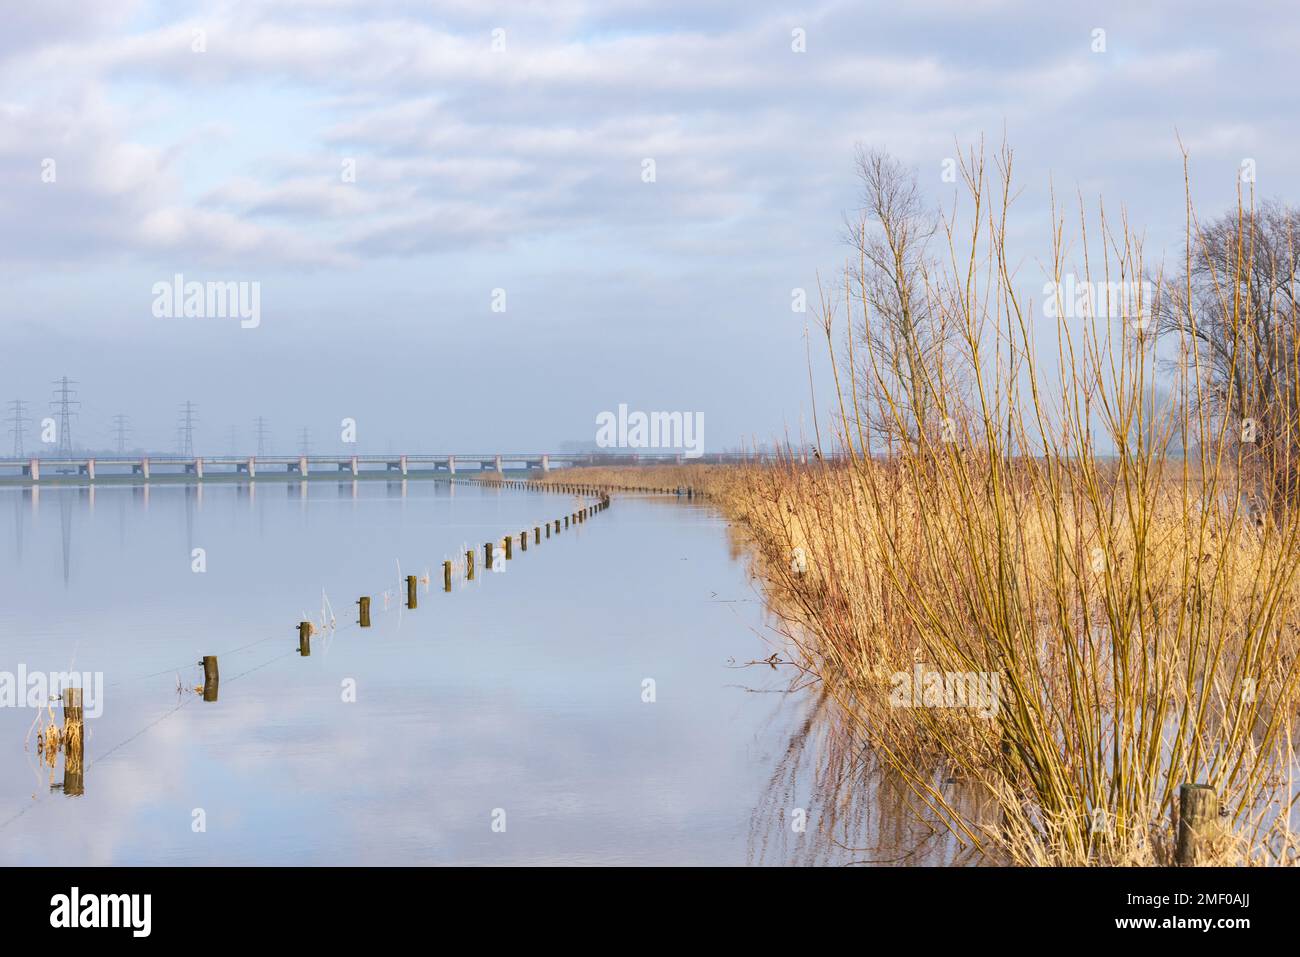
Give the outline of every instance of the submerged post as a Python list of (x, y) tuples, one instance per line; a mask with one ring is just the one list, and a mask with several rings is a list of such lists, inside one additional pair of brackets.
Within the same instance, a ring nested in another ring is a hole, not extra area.
[(312, 631), (312, 625), (310, 621), (301, 621), (299, 624), (299, 652), (301, 656), (310, 656), (310, 639)]
[(63, 708), (65, 731), (69, 723), (81, 723), (83, 719), (83, 689), (75, 687), (63, 688)]
[(521, 550), (526, 551), (528, 543), (528, 535), (527, 530), (522, 530), (519, 537)]
[(444, 591), (449, 593), (452, 589), (452, 563), (449, 559), (443, 562), (444, 578)]
[(484, 544), (485, 566), (485, 570), (493, 570), (493, 547), (494, 543), (488, 542)]
[(367, 628), (371, 626), (370, 611), (370, 606), (371, 600), (370, 596), (363, 596), (358, 600), (359, 610), (359, 621), (360, 627)]
[(474, 550), (467, 550), (465, 554), (466, 562), (466, 576), (467, 580), (473, 580), (475, 576), (474, 563)]
[(508, 535), (504, 537), (504, 543), (505, 559), (508, 560), (512, 559), (512, 536)]
[(410, 575), (406, 577), (407, 589), (407, 606), (410, 610), (417, 608), (418, 599), (417, 596), (417, 580), (415, 575)]
[(82, 688), (69, 687), (63, 690), (64, 725), (62, 736), (64, 752), (64, 773), (63, 790), (65, 795), (79, 796), (84, 794), (84, 745)]
[(204, 656), (202, 662), (204, 677), (203, 700), (207, 702), (214, 702), (218, 701), (219, 679), (218, 660), (216, 656)]
[(1196, 784), (1181, 784), (1180, 789), (1180, 807), (1176, 854), (1176, 863), (1180, 865), (1194, 865), (1205, 856), (1213, 841), (1213, 833), (1217, 826), (1219, 813), (1219, 797), (1211, 786)]
[(541, 539), (541, 531), (540, 527), (534, 527), (534, 544), (539, 544)]

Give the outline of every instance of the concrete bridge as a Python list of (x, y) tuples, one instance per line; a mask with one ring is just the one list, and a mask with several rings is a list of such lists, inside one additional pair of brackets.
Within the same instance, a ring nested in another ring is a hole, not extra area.
[(762, 456), (746, 453), (715, 453), (692, 459), (673, 451), (637, 452), (497, 453), (486, 454), (432, 453), (271, 456), (180, 456), (176, 455), (122, 456), (43, 456), (28, 458), (0, 458), (0, 478), (24, 479), (35, 484), (45, 478), (76, 476), (93, 483), (99, 477), (134, 475), (147, 480), (155, 475), (192, 476), (200, 481), (209, 475), (245, 475), (255, 479), (259, 472), (307, 476), (325, 474), (356, 477), (364, 473), (406, 475), (412, 471), (439, 471), (454, 475), (459, 470), (500, 473), (509, 468), (549, 472), (552, 467), (571, 467), (583, 465), (637, 465), (760, 461)]

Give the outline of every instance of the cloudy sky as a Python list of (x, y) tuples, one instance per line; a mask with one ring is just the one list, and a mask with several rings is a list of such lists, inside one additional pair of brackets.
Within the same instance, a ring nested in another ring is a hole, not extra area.
[[(76, 444), (108, 445), (115, 412), (131, 416), (134, 444), (172, 449), (180, 402), (198, 403), (197, 450), (217, 454), (252, 442), (252, 418), (266, 416), (277, 448), (293, 451), (305, 426), (317, 452), (338, 450), (340, 418), (355, 417), (363, 450), (525, 450), (594, 439), (596, 414), (618, 407), (702, 412), (709, 451), (798, 429), (809, 413), (802, 340), (805, 317), (791, 312), (791, 288), (811, 287), (843, 261), (842, 216), (856, 204), (854, 144), (886, 148), (918, 170), (923, 188), (938, 202), (953, 194), (940, 172), (959, 144), (1006, 138), (1015, 150), (1021, 194), (1014, 229), (1025, 274), (1040, 281), (1048, 233), (1047, 190), (1105, 197), (1146, 233), (1148, 258), (1176, 257), (1184, 209), (1179, 135), (1192, 156), (1193, 194), (1204, 216), (1231, 206), (1241, 161), (1254, 160), (1261, 194), (1295, 201), (1297, 156), (1291, 84), (1300, 23), (1273, 4), (1172, 2), (1066, 5), (969, 0), (906, 4), (559, 0), (543, 3), (437, 0), (244, 0), (240, 2), (48, 0), (7, 9), (0, 37), (0, 265), (7, 294), (0, 324), (0, 399), (25, 398), (44, 416), (55, 376), (76, 378), (83, 403)], [(186, 280), (259, 282), (262, 322), (155, 318), (153, 286), (180, 273)]]

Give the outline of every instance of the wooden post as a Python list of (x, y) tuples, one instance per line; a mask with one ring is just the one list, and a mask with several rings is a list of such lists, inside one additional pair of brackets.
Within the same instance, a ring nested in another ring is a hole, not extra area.
[(564, 527), (567, 528), (569, 527), (570, 519), (567, 515), (565, 518), (564, 516)]
[[(81, 723), (83, 719), (83, 689), (75, 687), (63, 688), (63, 710), (65, 731), (69, 723)], [(213, 659), (215, 667), (215, 659)]]
[(520, 534), (519, 538), (521, 550), (526, 552), (528, 543), (528, 535), (527, 530), (523, 530)]
[(418, 604), (417, 585), (417, 579), (415, 575), (411, 575), (406, 577), (407, 589), (407, 607), (410, 609), (416, 609)]
[(64, 771), (63, 790), (65, 795), (79, 796), (84, 794), (84, 741), (82, 688), (64, 688), (63, 693), (64, 724), (62, 737), (64, 752)]
[(475, 575), (474, 560), (475, 552), (471, 549), (466, 552), (466, 576), (467, 580), (474, 580)]
[(370, 606), (371, 600), (370, 596), (363, 596), (358, 600), (359, 610), (359, 623), (361, 628), (369, 628), (371, 625), (370, 612)]
[(534, 527), (534, 544), (539, 544), (541, 539), (541, 527)]
[(301, 656), (310, 656), (310, 639), (312, 631), (312, 625), (310, 621), (301, 621), (299, 625), (299, 652)]
[(1176, 853), (1176, 863), (1180, 865), (1195, 865), (1209, 849), (1218, 824), (1219, 808), (1219, 797), (1211, 786), (1196, 784), (1181, 784), (1180, 789), (1180, 806)]
[(551, 534), (551, 523), (548, 521), (545, 526), (546, 537), (549, 538)]
[(504, 537), (505, 560), (512, 560), (512, 536), (508, 535)]
[(444, 578), (444, 592), (451, 592), (452, 588), (452, 563), (449, 559), (443, 562)]
[(488, 542), (484, 544), (485, 564), (485, 571), (489, 571), (493, 570), (493, 542)]
[(218, 660), (216, 656), (204, 656), (202, 662), (204, 673), (203, 701), (208, 702), (214, 702), (218, 701), (219, 677)]

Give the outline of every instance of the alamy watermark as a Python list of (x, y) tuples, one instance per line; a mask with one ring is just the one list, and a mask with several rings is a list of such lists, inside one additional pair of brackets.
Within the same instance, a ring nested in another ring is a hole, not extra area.
[(80, 688), (83, 693), (82, 707), (84, 717), (96, 718), (102, 714), (103, 700), (103, 672), (56, 672), (28, 671), (25, 665), (20, 663), (17, 672), (0, 671), (0, 707), (17, 708), (42, 708), (61, 698), (64, 690), (68, 688)]
[(176, 273), (170, 282), (160, 281), (153, 284), (152, 291), (153, 297), (152, 314), (157, 318), (239, 319), (241, 328), (257, 328), (260, 324), (260, 281), (185, 281), (183, 274)]
[(977, 711), (982, 717), (991, 718), (996, 716), (999, 706), (1000, 677), (997, 673), (983, 672), (955, 672), (927, 671), (923, 664), (917, 662), (912, 672), (896, 672), (891, 677), (890, 703), (892, 707), (914, 707), (968, 709)]
[(1051, 281), (1045, 283), (1042, 290), (1044, 312), (1047, 317), (1064, 319), (1119, 318), (1138, 331), (1144, 331), (1149, 325), (1154, 297), (1154, 285), (1149, 281), (1094, 282), (1076, 279), (1075, 274), (1066, 274), (1061, 282)]
[(703, 412), (628, 412), (628, 405), (620, 403), (617, 412), (603, 411), (596, 416), (596, 445), (601, 448), (680, 449), (686, 458), (699, 458), (703, 453), (704, 433)]

